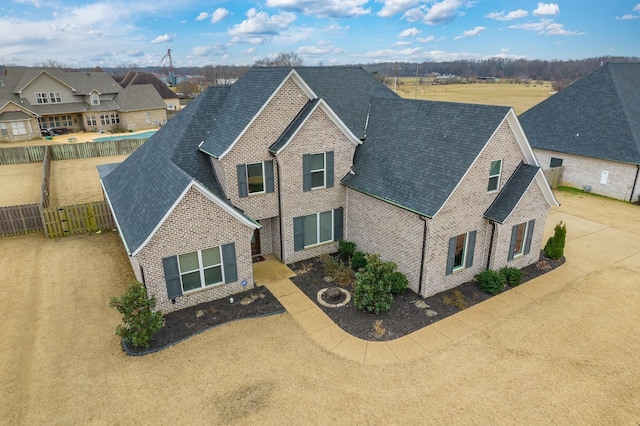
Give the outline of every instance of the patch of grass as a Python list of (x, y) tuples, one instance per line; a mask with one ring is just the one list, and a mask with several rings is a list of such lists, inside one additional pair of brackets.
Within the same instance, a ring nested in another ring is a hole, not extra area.
[(377, 337), (382, 337), (386, 333), (386, 329), (383, 326), (383, 320), (375, 320), (374, 323), (373, 330)]
[(583, 189), (573, 187), (565, 186), (559, 186), (556, 188), (554, 188), (554, 191), (564, 192), (564, 193), (576, 195), (585, 195), (612, 201), (616, 201), (625, 203), (629, 204), (629, 201), (621, 200), (602, 195), (591, 192), (584, 191)]
[(460, 290), (455, 289), (451, 293), (443, 296), (443, 302), (448, 305), (456, 307), (458, 310), (462, 310), (467, 307), (467, 303), (463, 295)]

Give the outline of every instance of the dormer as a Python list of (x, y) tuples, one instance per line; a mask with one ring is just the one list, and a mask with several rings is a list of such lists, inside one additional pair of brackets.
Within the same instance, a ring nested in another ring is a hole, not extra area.
[(100, 105), (100, 92), (99, 92), (95, 89), (91, 91), (89, 95), (90, 98), (89, 103), (94, 106), (96, 105)]

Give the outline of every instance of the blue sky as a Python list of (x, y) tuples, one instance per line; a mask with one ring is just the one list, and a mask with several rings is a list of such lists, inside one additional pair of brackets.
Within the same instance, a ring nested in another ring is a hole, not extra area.
[(240, 1), (142, 0), (86, 1), (56, 0), (3, 0), (0, 4), (0, 58), (7, 64), (34, 66), (51, 59), (70, 67), (115, 66), (135, 64), (141, 66), (157, 66), (170, 47), (176, 66), (201, 66), (209, 64), (250, 65), (256, 60), (282, 52), (296, 52), (307, 65), (322, 65), (402, 61), (416, 62), (481, 59), (495, 56), (532, 59), (578, 59), (600, 56), (640, 56), (640, 0), (611, 0), (607, 2), (588, 0), (549, 2), (528, 1), (448, 0), (425, 1), (413, 0), (273, 0)]

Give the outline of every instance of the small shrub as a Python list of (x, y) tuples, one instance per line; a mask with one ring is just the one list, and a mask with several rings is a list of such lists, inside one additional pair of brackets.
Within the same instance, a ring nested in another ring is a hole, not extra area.
[(476, 276), (476, 278), (482, 290), (493, 295), (500, 293), (504, 288), (506, 280), (499, 272), (492, 270), (486, 269)]
[(120, 336), (126, 341), (136, 346), (148, 348), (155, 332), (159, 330), (162, 326), (163, 319), (161, 311), (152, 312), (157, 302), (155, 297), (147, 298), (147, 294), (146, 289), (142, 283), (136, 281), (129, 285), (125, 293), (119, 299), (114, 297), (110, 300), (109, 307), (115, 307), (123, 316), (123, 324), (116, 327), (115, 334)]
[(323, 267), (324, 271), (327, 275), (334, 276), (337, 271), (339, 270), (341, 262), (336, 257), (332, 256), (321, 257), (322, 264), (323, 262)]
[(405, 275), (398, 271), (394, 271), (389, 275), (388, 279), (390, 282), (390, 291), (394, 294), (401, 294), (407, 289), (409, 284), (408, 280)]
[(342, 261), (346, 262), (350, 260), (355, 252), (356, 244), (352, 242), (341, 240), (339, 243), (338, 252), (338, 256)]
[(550, 258), (555, 259), (559, 259), (563, 256), (565, 243), (566, 239), (566, 225), (561, 221), (555, 226), (554, 231), (554, 235), (549, 238), (544, 248), (545, 255)]
[(443, 302), (448, 305), (455, 306), (458, 310), (462, 310), (467, 307), (467, 303), (463, 295), (460, 290), (455, 289), (451, 293), (451, 295), (443, 295)]
[(352, 268), (340, 261), (337, 269), (332, 276), (333, 276), (336, 281), (340, 284), (344, 286), (351, 286), (353, 283), (355, 278), (355, 274)]
[(351, 266), (354, 271), (357, 271), (362, 268), (366, 267), (367, 262), (365, 253), (359, 251), (355, 251), (351, 259)]
[(374, 323), (373, 330), (377, 337), (383, 337), (386, 332), (386, 330), (383, 326), (383, 320), (376, 320)]
[(505, 278), (506, 284), (513, 287), (519, 285), (522, 279), (522, 273), (519, 269), (511, 267), (505, 267), (500, 269), (499, 273)]
[(396, 266), (394, 262), (383, 262), (377, 254), (366, 255), (367, 265), (356, 273), (356, 280), (354, 292), (354, 304), (361, 310), (365, 310), (376, 314), (389, 310), (393, 301), (393, 296), (391, 292), (391, 283), (388, 277), (395, 270)]

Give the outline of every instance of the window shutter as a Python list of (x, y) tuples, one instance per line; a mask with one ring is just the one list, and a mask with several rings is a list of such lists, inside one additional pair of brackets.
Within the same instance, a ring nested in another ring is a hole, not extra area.
[(304, 154), (303, 157), (303, 191), (307, 192), (311, 190), (311, 177), (310, 158), (311, 158), (310, 154)]
[(235, 249), (235, 243), (232, 242), (221, 246), (224, 269), (225, 283), (230, 283), (238, 281)]
[(294, 231), (294, 251), (299, 251), (304, 249), (304, 224), (303, 217), (296, 217), (293, 219)]
[(330, 151), (325, 153), (326, 165), (326, 188), (330, 188), (334, 186), (334, 151)]
[(467, 249), (465, 267), (468, 268), (473, 266), (474, 251), (476, 238), (476, 231), (473, 231), (468, 234)]
[(515, 244), (516, 244), (517, 232), (518, 225), (514, 225), (512, 228), (512, 233), (511, 238), (508, 255), (508, 261), (509, 261), (513, 260), (514, 256)]
[(248, 196), (247, 172), (246, 168), (246, 164), (238, 164), (237, 167), (238, 189), (239, 198), (243, 198)]
[(447, 260), (446, 271), (446, 275), (451, 275), (453, 272), (453, 266), (455, 258), (455, 253), (456, 243), (457, 237), (451, 237), (449, 241), (448, 253)]
[(334, 241), (339, 241), (343, 239), (343, 219), (344, 213), (342, 207), (334, 210)]
[(171, 256), (162, 259), (163, 266), (165, 279), (167, 290), (168, 299), (174, 299), (182, 295), (182, 291), (177, 256)]
[(532, 220), (528, 222), (527, 234), (525, 243), (524, 254), (529, 254), (531, 246), (532, 239), (534, 228), (535, 223), (535, 219)]
[(272, 160), (264, 162), (265, 184), (265, 190), (268, 194), (274, 192), (274, 168)]

